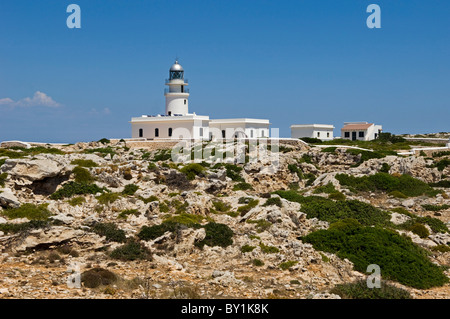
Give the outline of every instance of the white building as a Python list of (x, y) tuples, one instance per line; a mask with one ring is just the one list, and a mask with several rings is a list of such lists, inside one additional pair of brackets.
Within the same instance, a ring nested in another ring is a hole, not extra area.
[(344, 126), (341, 130), (341, 138), (347, 139), (356, 140), (368, 141), (376, 139), (382, 131), (382, 125), (376, 125), (372, 123), (364, 122), (344, 122)]
[(184, 70), (177, 60), (169, 70), (169, 79), (166, 80), (167, 89), (165, 89), (166, 107), (165, 114), (153, 116), (149, 115), (143, 115), (140, 117), (134, 117), (131, 119), (132, 133), (132, 138), (161, 139), (220, 139), (269, 137), (269, 120), (265, 119), (253, 119), (247, 118), (210, 120), (209, 116), (201, 116), (194, 113), (189, 113), (188, 108), (189, 90), (185, 87), (188, 85), (188, 81), (184, 79)]
[(320, 139), (325, 141), (333, 139), (333, 131), (335, 127), (333, 125), (321, 124), (303, 124), (301, 125), (291, 125), (291, 138), (301, 138), (305, 137), (314, 138)]

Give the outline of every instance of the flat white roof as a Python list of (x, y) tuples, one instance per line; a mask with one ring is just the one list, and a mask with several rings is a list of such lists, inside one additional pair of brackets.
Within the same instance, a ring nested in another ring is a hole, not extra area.
[(263, 124), (271, 124), (268, 119), (261, 119), (243, 118), (237, 118), (233, 119), (212, 119), (211, 118), (210, 123), (215, 124), (226, 123), (224, 124), (237, 123), (244, 123)]
[(332, 125), (324, 124), (299, 124), (297, 125), (292, 125), (289, 127), (294, 128), (319, 128), (332, 129), (336, 128)]
[(167, 122), (184, 121), (201, 120), (205, 120), (209, 121), (209, 116), (205, 116), (193, 114), (187, 114), (189, 115), (179, 116), (161, 116), (163, 115), (155, 116), (149, 116), (133, 117), (130, 122), (130, 123), (137, 122)]

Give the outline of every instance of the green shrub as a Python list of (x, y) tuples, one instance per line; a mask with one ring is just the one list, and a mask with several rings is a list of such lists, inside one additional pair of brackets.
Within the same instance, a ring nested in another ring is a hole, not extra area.
[(384, 173), (377, 173), (373, 175), (360, 177), (356, 177), (344, 174), (337, 174), (336, 177), (339, 181), (341, 185), (352, 187), (354, 189), (365, 192), (370, 191), (382, 191), (390, 193), (391, 192), (396, 191), (400, 192), (409, 197), (414, 197), (422, 195), (435, 196), (438, 192), (427, 184), (420, 180), (407, 175), (395, 176)]
[(390, 216), (388, 213), (383, 211), (368, 204), (355, 200), (346, 200), (334, 201), (326, 198), (315, 196), (304, 197), (293, 191), (276, 191), (275, 193), (281, 197), (291, 201), (300, 203), (302, 211), (307, 214), (307, 218), (317, 218), (332, 223), (347, 218), (354, 218), (364, 225), (385, 225), (389, 224)]
[(84, 197), (74, 197), (67, 202), (72, 206), (78, 206), (86, 202), (86, 201)]
[(366, 271), (368, 265), (373, 264), (379, 265), (381, 269), (381, 274), (383, 278), (397, 281), (405, 285), (420, 289), (426, 289), (445, 284), (448, 280), (441, 268), (432, 263), (427, 257), (425, 250), (416, 245), (408, 238), (400, 235), (393, 231), (382, 229), (375, 227), (351, 227), (346, 230), (338, 229), (334, 229), (330, 226), (330, 230), (320, 230), (312, 233), (302, 238), (304, 242), (311, 243), (315, 249), (336, 254), (341, 258), (347, 258), (353, 262), (355, 270), (362, 272)]
[(252, 262), (253, 265), (257, 267), (259, 267), (264, 266), (264, 262), (259, 259), (253, 259)]
[[(386, 155), (376, 151), (368, 151), (356, 149), (347, 149), (346, 153), (357, 156), (358, 155), (360, 155), (360, 158), (358, 163), (356, 164), (358, 165), (370, 159), (375, 158), (382, 158), (386, 156)], [(396, 153), (392, 155), (394, 155), (397, 153), (393, 152)]]
[(105, 236), (108, 241), (121, 242), (125, 242), (126, 240), (126, 236), (124, 231), (118, 228), (116, 224), (112, 223), (96, 223), (92, 229), (95, 233), (101, 236)]
[(295, 173), (301, 181), (303, 178), (303, 173), (299, 167), (297, 165), (293, 164), (288, 164), (288, 169), (291, 173)]
[(110, 144), (110, 140), (105, 138), (103, 138), (98, 141), (97, 142), (104, 144)]
[(143, 260), (152, 260), (152, 256), (150, 251), (143, 245), (136, 241), (131, 241), (117, 248), (111, 252), (110, 257), (116, 259), (124, 261)]
[(147, 198), (145, 198), (141, 196), (139, 196), (139, 200), (140, 198), (145, 204), (156, 201), (159, 201), (158, 197), (154, 195), (152, 195)]
[(260, 242), (260, 244), (259, 245), (262, 252), (267, 254), (274, 253), (278, 253), (279, 251), (279, 249), (277, 247), (265, 245), (264, 243)]
[(353, 283), (338, 284), (329, 292), (338, 295), (344, 299), (412, 299), (412, 298), (408, 291), (388, 284), (381, 280), (381, 288), (368, 288), (366, 280), (360, 280)]
[(165, 222), (159, 225), (147, 226), (143, 226), (137, 236), (142, 240), (153, 240), (163, 235), (167, 232), (173, 232), (180, 228), (181, 226), (180, 224), (168, 222)]
[(219, 212), (223, 212), (223, 213), (228, 211), (232, 208), (231, 207), (230, 205), (225, 203), (221, 201), (214, 201), (212, 202), (215, 210)]
[(266, 230), (272, 226), (272, 223), (266, 220), (260, 219), (258, 220), (247, 220), (247, 223), (252, 223), (256, 224), (256, 228), (258, 233), (260, 233)]
[(432, 157), (437, 157), (450, 156), (450, 151), (440, 151), (442, 152), (437, 152), (432, 154)]
[(242, 216), (243, 216), (249, 212), (250, 210), (258, 205), (259, 201), (255, 199), (251, 199), (248, 203), (248, 204), (241, 206), (237, 209), (237, 212)]
[(336, 188), (334, 186), (330, 181), (327, 185), (323, 185), (316, 188), (313, 193), (316, 194), (325, 193), (329, 194), (332, 193), (337, 192)]
[(439, 181), (435, 183), (429, 183), (429, 186), (434, 187), (450, 188), (450, 180), (443, 180)]
[(424, 225), (419, 223), (415, 223), (408, 229), (412, 232), (416, 234), (420, 237), (422, 238), (426, 238), (430, 235), (428, 230)]
[(109, 154), (111, 157), (115, 155), (116, 153), (112, 147), (109, 146), (104, 148), (100, 148), (88, 149), (84, 150), (84, 153), (88, 154), (97, 153), (101, 154), (101, 155), (105, 156)]
[(134, 184), (129, 184), (125, 186), (123, 191), (122, 192), (123, 195), (134, 195), (134, 194), (139, 188), (140, 187)]
[(396, 190), (395, 190), (391, 192), (390, 191), (389, 195), (396, 198), (399, 198), (404, 199), (409, 197), (407, 196), (401, 192)]
[(80, 159), (76, 159), (72, 161), (71, 160), (71, 165), (77, 165), (77, 166), (89, 168), (94, 167), (98, 167), (98, 164), (91, 160)]
[(179, 170), (184, 174), (185, 174), (188, 179), (191, 180), (195, 179), (196, 176), (204, 176), (204, 172), (206, 171), (205, 167), (197, 163), (191, 163), (186, 165), (182, 168)]
[(428, 225), (431, 229), (432, 231), (437, 233), (442, 232), (442, 233), (449, 232), (449, 230), (444, 222), (436, 218), (431, 217), (427, 216), (425, 217), (421, 217), (411, 214), (410, 215), (411, 219), (400, 225), (397, 225), (396, 228), (410, 230), (410, 229), (415, 223), (424, 224)]
[(101, 268), (97, 267), (86, 271), (81, 274), (81, 281), (85, 287), (90, 288), (96, 288), (102, 285), (110, 285), (118, 281), (118, 277), (114, 273), (108, 270)]
[(5, 181), (6, 181), (8, 175), (6, 174), (8, 173), (3, 173), (1, 174), (0, 175), (0, 186), (4, 187), (3, 186), (5, 185)]
[(334, 200), (340, 200), (342, 201), (346, 199), (346, 196), (342, 193), (338, 191), (334, 192), (333, 192), (329, 194), (328, 198)]
[(270, 199), (269, 197), (263, 205), (264, 206), (269, 206), (273, 205), (277, 206), (281, 208), (282, 207), (282, 203), (280, 198), (278, 197), (271, 197)]
[(167, 150), (167, 149), (165, 150), (160, 150), (155, 153), (152, 160), (153, 162), (162, 161), (171, 160), (171, 150)]
[(76, 183), (84, 183), (88, 184), (93, 182), (95, 180), (94, 179), (88, 170), (82, 167), (78, 166), (74, 168), (72, 172), (74, 174)]
[(161, 203), (159, 206), (159, 208), (160, 212), (165, 213), (169, 212), (170, 209), (168, 205), (164, 203)]
[(119, 212), (118, 218), (125, 219), (130, 215), (138, 216), (139, 215), (139, 211), (136, 209), (126, 209), (128, 210), (123, 210), (120, 214)]
[(206, 237), (201, 241), (194, 244), (198, 247), (203, 248), (205, 244), (211, 247), (216, 246), (226, 247), (234, 243), (233, 242), (232, 238), (234, 234), (232, 230), (226, 225), (218, 223), (210, 222), (204, 226), (206, 233)]
[(97, 201), (98, 199), (99, 204), (104, 205), (112, 203), (118, 199), (121, 195), (120, 193), (104, 193), (96, 197)]
[(326, 147), (328, 148), (324, 148), (320, 151), (322, 152), (327, 153), (334, 153), (336, 151), (337, 147)]
[(427, 205), (422, 205), (423, 208), (428, 211), (436, 211), (445, 210), (449, 208), (450, 208), (450, 205), (446, 204), (440, 205), (431, 205), (425, 204)]
[(47, 220), (31, 220), (31, 221), (24, 223), (14, 224), (10, 223), (0, 224), (0, 231), (1, 231), (7, 234), (12, 233), (12, 234), (24, 232), (33, 229), (38, 229), (45, 228), (51, 225), (51, 223)]
[(52, 214), (47, 208), (48, 204), (34, 205), (36, 204), (24, 203), (20, 207), (3, 210), (3, 214), (9, 218), (12, 219), (22, 218), (26, 218), (30, 220), (39, 220), (44, 221), (48, 219)]
[(433, 247), (432, 246), (431, 250), (436, 251), (443, 253), (448, 252), (450, 251), (450, 247), (447, 245), (438, 245)]
[(286, 261), (288, 262), (284, 262), (279, 265), (279, 267), (283, 270), (287, 270), (298, 263), (298, 261)]
[[(240, 182), (244, 182), (244, 179), (241, 177), (240, 172), (241, 172), (243, 168), (233, 164), (225, 163), (227, 164), (220, 164), (223, 165), (226, 169), (226, 176), (233, 180), (233, 181)], [(216, 167), (216, 166), (217, 165), (213, 166)]]
[(434, 168), (434, 167), (438, 168), (439, 171), (443, 171), (446, 167), (450, 165), (450, 159), (445, 158), (437, 162), (430, 166), (430, 167)]
[(239, 182), (241, 183), (236, 184), (233, 186), (233, 190), (236, 191), (243, 190), (241, 191), (249, 190), (253, 189), (252, 185), (248, 183), (244, 182)]
[(244, 253), (251, 252), (256, 248), (255, 246), (245, 245), (241, 247), (241, 252)]
[(166, 218), (164, 222), (174, 223), (184, 225), (190, 227), (194, 227), (200, 224), (205, 218), (204, 216), (192, 214), (184, 213), (179, 214), (181, 215), (177, 215)]
[(391, 168), (389, 164), (385, 163), (383, 163), (381, 169), (380, 168), (379, 172), (388, 173), (389, 173), (390, 169)]
[(323, 142), (322, 140), (315, 138), (306, 137), (303, 137), (299, 139), (302, 140), (307, 143), (315, 144), (319, 144)]
[(101, 193), (108, 190), (105, 188), (101, 188), (94, 184), (79, 183), (71, 181), (65, 184), (61, 188), (50, 196), (51, 199), (56, 200), (77, 195), (94, 194)]

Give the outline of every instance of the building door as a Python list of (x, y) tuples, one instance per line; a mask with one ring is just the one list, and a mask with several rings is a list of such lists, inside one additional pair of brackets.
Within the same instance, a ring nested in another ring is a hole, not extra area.
[(141, 127), (139, 130), (139, 137), (143, 137), (143, 130)]
[(352, 132), (352, 139), (354, 142), (357, 138), (357, 132), (353, 131), (355, 132)]

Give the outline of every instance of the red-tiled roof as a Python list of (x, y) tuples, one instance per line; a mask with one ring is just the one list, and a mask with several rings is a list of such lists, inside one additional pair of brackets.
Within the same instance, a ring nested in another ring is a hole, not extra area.
[(365, 130), (371, 126), (375, 124), (372, 123), (369, 123), (365, 124), (348, 124), (344, 126), (341, 130), (343, 131), (346, 130)]

